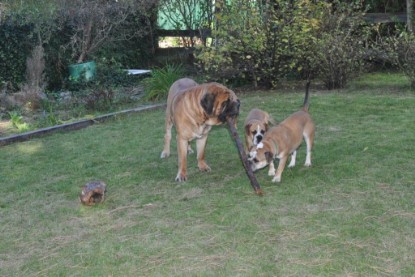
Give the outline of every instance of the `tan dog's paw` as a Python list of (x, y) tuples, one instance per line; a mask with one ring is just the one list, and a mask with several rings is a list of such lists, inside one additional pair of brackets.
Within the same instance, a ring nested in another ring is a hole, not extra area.
[(306, 162), (304, 165), (304, 166), (309, 167), (313, 166), (312, 165), (311, 162)]
[(163, 151), (161, 154), (160, 158), (163, 158), (161, 159), (166, 158), (170, 156), (170, 152)]
[(184, 174), (180, 173), (176, 176), (175, 181), (179, 182), (183, 182), (187, 181), (187, 176)]
[(211, 168), (204, 162), (198, 162), (198, 166), (200, 171), (209, 172), (211, 171)]

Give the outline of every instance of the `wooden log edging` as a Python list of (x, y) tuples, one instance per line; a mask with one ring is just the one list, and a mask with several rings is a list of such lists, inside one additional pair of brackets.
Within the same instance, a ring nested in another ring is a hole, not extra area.
[(51, 134), (57, 132), (78, 130), (93, 125), (93, 124), (103, 122), (115, 117), (132, 113), (136, 113), (140, 112), (153, 110), (167, 106), (164, 104), (156, 104), (121, 111), (103, 115), (96, 117), (92, 119), (87, 119), (74, 122), (57, 125), (40, 129), (19, 134), (17, 134), (2, 138), (0, 138), (0, 147), (19, 142), (27, 141), (33, 138)]

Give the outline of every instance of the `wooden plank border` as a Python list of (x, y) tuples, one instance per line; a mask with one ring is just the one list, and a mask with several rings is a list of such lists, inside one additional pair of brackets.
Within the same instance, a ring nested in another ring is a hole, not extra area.
[(404, 11), (400, 13), (368, 13), (364, 15), (364, 17), (367, 22), (374, 23), (380, 23), (399, 22), (403, 22), (403, 23), (407, 22), (407, 15)]
[(154, 105), (144, 106), (112, 113), (99, 116), (92, 119), (87, 119), (69, 123), (58, 125), (27, 132), (6, 137), (0, 139), (0, 147), (14, 143), (20, 142), (27, 141), (34, 138), (51, 134), (56, 132), (71, 131), (82, 129), (97, 123), (103, 122), (115, 117), (124, 115), (132, 113), (136, 113), (158, 109), (166, 106), (166, 104), (156, 104)]

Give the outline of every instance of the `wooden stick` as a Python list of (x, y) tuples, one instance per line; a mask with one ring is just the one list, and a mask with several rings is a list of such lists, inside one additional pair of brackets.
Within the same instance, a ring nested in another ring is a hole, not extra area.
[(235, 123), (233, 118), (228, 118), (227, 122), (232, 136), (236, 143), (237, 148), (239, 153), (239, 155), (251, 184), (257, 195), (261, 196), (264, 194), (249, 164), (247, 157), (240, 139), (236, 129), (235, 127)]

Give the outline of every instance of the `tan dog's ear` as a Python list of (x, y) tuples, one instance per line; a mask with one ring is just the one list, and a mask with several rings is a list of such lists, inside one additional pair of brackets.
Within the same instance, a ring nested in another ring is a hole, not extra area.
[(266, 123), (264, 124), (265, 130), (266, 131), (268, 131), (269, 128), (268, 123)]
[(268, 151), (264, 153), (266, 158), (267, 163), (271, 163), (273, 160), (273, 154), (270, 152)]
[(205, 93), (205, 94), (202, 98), (200, 103), (205, 112), (209, 115), (213, 115), (214, 105), (215, 105), (216, 95), (212, 93)]

